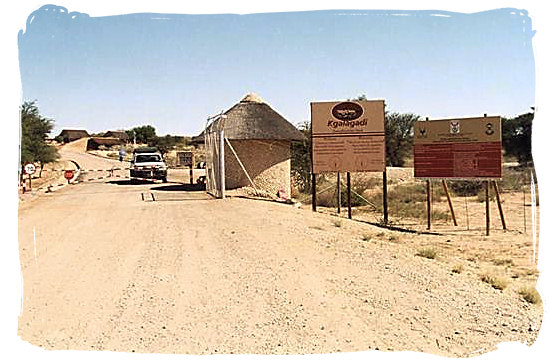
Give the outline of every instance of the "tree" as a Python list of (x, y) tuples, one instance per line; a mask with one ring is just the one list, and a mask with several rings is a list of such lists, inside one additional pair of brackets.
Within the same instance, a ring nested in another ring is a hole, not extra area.
[(127, 135), (130, 142), (133, 142), (134, 141), (135, 133), (133, 129), (129, 129), (131, 130), (126, 130), (125, 132)]
[[(385, 111), (385, 116), (386, 122), (385, 126), (386, 146), (386, 165), (389, 166), (401, 167), (405, 165), (405, 159), (412, 157), (412, 150), (414, 141), (413, 134), (414, 123), (422, 118), (420, 116), (410, 113), (401, 114), (396, 112), (390, 113)], [(352, 100), (363, 101), (368, 100), (365, 94), (361, 94)]]
[(302, 141), (292, 142), (291, 149), (291, 170), (294, 179), (301, 192), (311, 192), (311, 186), (311, 142), (310, 136), (311, 132), (311, 122), (305, 122), (298, 126), (303, 135)]
[(165, 135), (167, 136), (157, 136), (148, 143), (151, 146), (155, 146), (163, 155), (165, 154), (172, 149), (173, 149), (176, 144), (176, 137), (174, 137), (169, 134)]
[(31, 163), (40, 162), (40, 175), (45, 164), (55, 161), (59, 156), (55, 147), (48, 145), (45, 141), (47, 136), (53, 128), (53, 120), (43, 117), (40, 113), (35, 101), (30, 102), (26, 100), (21, 107), (21, 156), (20, 161), (22, 166), (27, 163)]
[(507, 155), (514, 156), (522, 166), (532, 164), (532, 151), (531, 146), (532, 124), (534, 117), (534, 112), (531, 112), (519, 115), (511, 119), (502, 118), (502, 137), (503, 147)]
[(413, 138), (413, 129), (415, 122), (420, 120), (421, 117), (417, 115), (409, 113), (402, 114), (394, 112), (390, 113), (386, 112), (386, 127), (385, 131), (386, 139), (386, 165), (391, 166), (400, 167), (404, 166), (406, 158), (411, 158), (414, 139)]
[(130, 134), (126, 133), (130, 136), (131, 134), (131, 138), (132, 140), (135, 134), (136, 143), (147, 144), (153, 141), (157, 137), (156, 135), (156, 131), (154, 127), (150, 125), (146, 125), (144, 126), (134, 127), (130, 132)]

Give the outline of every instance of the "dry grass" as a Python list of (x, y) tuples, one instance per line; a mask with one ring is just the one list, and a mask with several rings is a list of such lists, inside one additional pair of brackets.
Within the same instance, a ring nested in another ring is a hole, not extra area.
[(498, 266), (513, 266), (514, 264), (512, 259), (508, 258), (504, 259), (497, 259), (493, 260), (493, 263)]
[(536, 289), (533, 287), (522, 287), (518, 292), (522, 297), (524, 300), (532, 304), (540, 304), (542, 301), (540, 296)]
[(399, 242), (400, 238), (398, 235), (392, 234), (388, 236), (388, 240), (391, 242)]
[(481, 280), (486, 283), (490, 285), (494, 288), (500, 290), (504, 290), (507, 286), (507, 282), (503, 279), (493, 275), (486, 273), (481, 275)]
[(456, 264), (452, 267), (451, 272), (454, 273), (458, 273), (456, 274), (462, 273), (463, 269), (463, 265), (461, 264)]
[(324, 229), (323, 227), (314, 225), (315, 226), (310, 226), (309, 228), (317, 230), (324, 230)]
[(437, 255), (437, 253), (435, 249), (431, 247), (424, 247), (426, 248), (419, 249), (416, 254), (418, 256), (430, 259), (435, 259)]
[(364, 234), (362, 237), (362, 240), (365, 241), (370, 241), (372, 238), (372, 236), (368, 234)]

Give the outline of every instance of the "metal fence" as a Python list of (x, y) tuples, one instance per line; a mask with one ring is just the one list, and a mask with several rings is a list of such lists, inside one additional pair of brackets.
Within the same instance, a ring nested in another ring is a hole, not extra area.
[[(536, 235), (538, 227), (538, 194), (534, 169), (522, 169), (521, 171), (511, 170), (505, 171), (502, 180), (496, 182), (498, 187), (502, 210), (502, 218), (498, 205), (494, 188), (490, 186), (490, 229), (514, 231), (520, 234)], [(478, 194), (465, 195), (457, 193), (451, 186), (453, 182), (449, 181), (449, 191), (450, 201), (446, 196), (442, 182), (433, 179), (430, 189), (432, 230), (448, 233), (471, 231), (482, 234), (486, 227), (486, 207), (483, 181)], [(388, 203), (389, 221), (391, 225), (407, 228), (413, 230), (427, 230), (426, 180), (414, 180), (412, 168), (388, 169)], [(351, 187), (352, 197), (353, 217), (375, 223), (380, 223), (382, 218), (382, 202), (381, 179), (375, 173), (353, 173)], [(323, 177), (322, 181), (318, 184), (317, 197), (318, 206), (331, 213), (337, 211), (338, 195), (336, 183), (336, 175), (330, 174)], [(450, 210), (451, 203), (458, 224), (454, 224)], [(301, 200), (308, 202), (311, 198), (307, 196)], [(342, 207), (342, 215), (347, 215), (346, 210)], [(346, 185), (342, 183), (342, 191), (346, 191)]]
[(206, 191), (214, 196), (218, 198), (223, 198), (225, 189), (224, 154), (223, 134), (224, 120), (223, 113), (215, 116), (208, 118), (204, 132), (205, 146), (206, 182)]

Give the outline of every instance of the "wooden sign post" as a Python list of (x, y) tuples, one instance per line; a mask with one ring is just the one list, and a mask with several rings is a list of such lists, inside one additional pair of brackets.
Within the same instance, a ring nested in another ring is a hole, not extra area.
[(316, 189), (316, 174), (313, 173), (312, 176), (311, 180), (312, 196), (312, 209), (315, 213), (316, 211)]
[(350, 172), (347, 172), (347, 202), (348, 214), (348, 218), (350, 219), (352, 218), (351, 209), (351, 179)]
[(432, 193), (430, 187), (430, 179), (426, 180), (426, 216), (428, 220), (428, 229), (432, 229)]
[(383, 172), (383, 221), (386, 226), (388, 223), (388, 209), (387, 190), (387, 173), (385, 169)]
[(452, 218), (454, 225), (456, 226), (458, 225), (456, 219), (452, 203), (450, 195), (448, 189), (447, 184), (445, 180), (442, 180), (442, 184), (448, 203)]
[(489, 200), (489, 181), (486, 181), (485, 184), (485, 193), (486, 217), (486, 236), (489, 236), (490, 232), (490, 216), (489, 211), (490, 213)]
[(500, 196), (498, 188), (496, 181), (491, 182), (493, 183), (496, 199), (502, 224), (503, 230), (507, 230), (503, 212)]
[(337, 213), (340, 214), (341, 212), (341, 185), (340, 172), (338, 172), (337, 175)]

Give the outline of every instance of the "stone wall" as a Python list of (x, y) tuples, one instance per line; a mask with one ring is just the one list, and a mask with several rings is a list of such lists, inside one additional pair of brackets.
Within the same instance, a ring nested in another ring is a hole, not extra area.
[[(290, 141), (252, 140), (230, 140), (231, 144), (258, 189), (275, 194), (282, 189), (290, 196)], [(225, 156), (226, 188), (233, 189), (251, 185), (249, 181), (233, 153), (226, 143), (224, 150)]]

